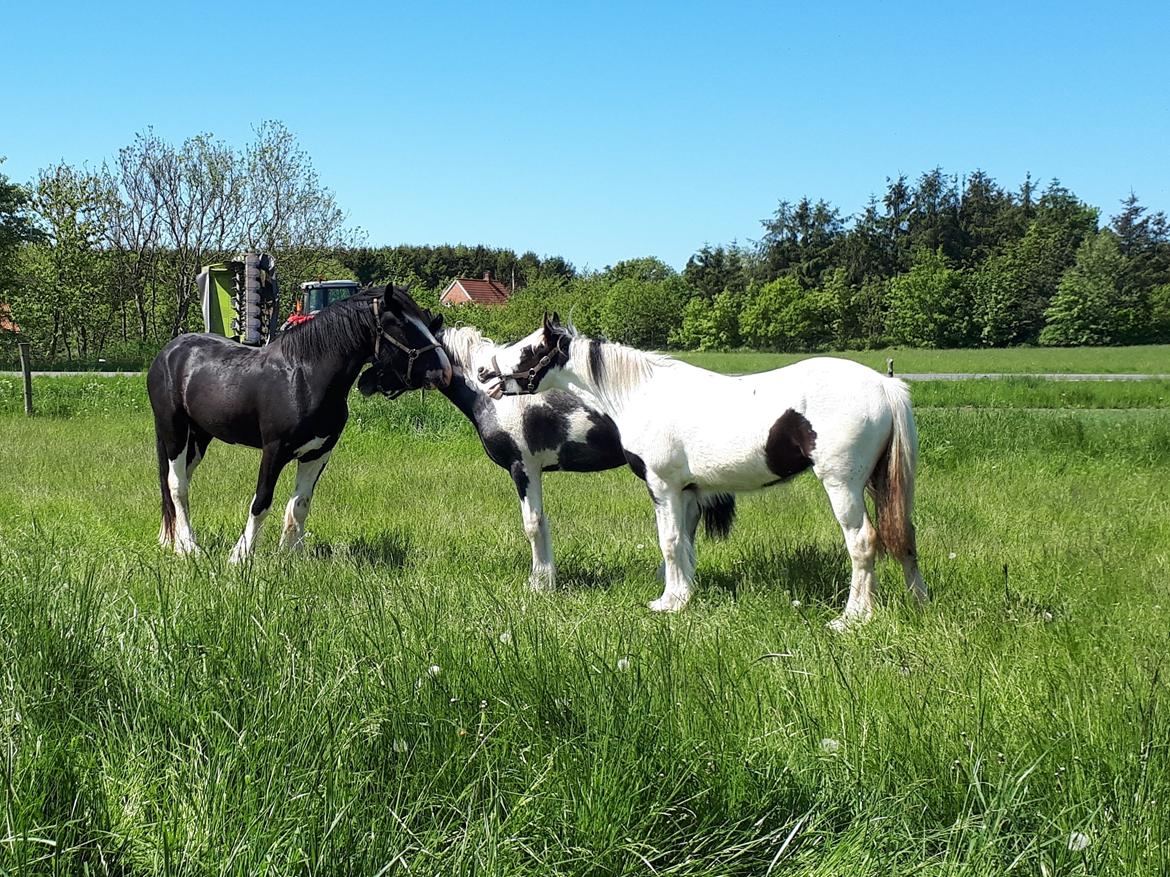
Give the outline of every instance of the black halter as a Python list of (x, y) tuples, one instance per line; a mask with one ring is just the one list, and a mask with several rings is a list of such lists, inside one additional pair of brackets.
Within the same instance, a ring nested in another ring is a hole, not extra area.
[(391, 370), (403, 384), (403, 388), (384, 393), (388, 398), (393, 399), (417, 387), (412, 386), (411, 379), (414, 364), (420, 355), (431, 350), (439, 349), (441, 345), (436, 342), (419, 348), (411, 348), (384, 331), (381, 327), (380, 314), (380, 299), (376, 297), (373, 300), (373, 310), (377, 332), (374, 345), (374, 363), (380, 367), (385, 367), (379, 362), (380, 344), (383, 339), (408, 355), (407, 367), (404, 374), (388, 363)]
[(561, 347), (561, 339), (568, 339), (571, 345), (571, 337), (567, 335), (560, 335), (557, 339), (556, 345), (539, 359), (531, 368), (510, 373), (503, 373), (498, 365), (495, 354), (491, 357), (492, 373), (482, 367), (479, 371), (479, 377), (481, 381), (496, 378), (506, 384), (507, 379), (513, 379), (523, 386), (526, 394), (534, 394), (539, 383), (548, 369), (559, 357), (563, 357), (563, 361), (568, 361), (569, 351)]

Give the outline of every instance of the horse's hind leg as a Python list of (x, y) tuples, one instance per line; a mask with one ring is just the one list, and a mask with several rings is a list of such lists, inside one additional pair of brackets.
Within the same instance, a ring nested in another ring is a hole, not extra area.
[(528, 583), (533, 590), (546, 590), (555, 587), (556, 575), (550, 532), (547, 519), (543, 512), (542, 477), (540, 466), (534, 463), (529, 465), (519, 461), (512, 465), (510, 471), (520, 499), (524, 531), (530, 543), (532, 552), (532, 566)]
[(685, 492), (670, 488), (662, 482), (647, 480), (654, 501), (660, 548), (662, 552), (665, 567), (663, 594), (648, 606), (655, 611), (678, 611), (685, 607), (691, 596), (695, 570), (694, 546), (688, 531), (687, 512), (688, 503)]
[(244, 531), (229, 555), (229, 563), (238, 564), (248, 559), (253, 552), (260, 528), (270, 509), (276, 484), (280, 473), (289, 460), (290, 456), (284, 447), (278, 444), (272, 444), (264, 447), (258, 476), (256, 492), (249, 509), (249, 517)]
[(331, 449), (323, 449), (315, 456), (310, 454), (298, 461), (296, 480), (294, 492), (286, 507), (280, 542), (281, 549), (299, 550), (303, 546), (304, 528), (316, 485), (330, 457)]
[(914, 596), (919, 606), (923, 606), (929, 599), (929, 593), (918, 566), (916, 552), (913, 548), (899, 559), (902, 565), (905, 580), (908, 588)]
[(156, 441), (159, 458), (160, 486), (162, 493), (162, 523), (158, 541), (165, 547), (173, 547), (176, 553), (182, 555), (198, 553), (199, 551), (190, 522), (188, 500), (190, 476), (206, 448), (206, 439), (201, 446), (188, 418), (179, 411), (169, 418), (163, 419), (156, 418)]
[(864, 500), (864, 485), (855, 485), (840, 481), (826, 480), (824, 485), (835, 515), (841, 527), (852, 565), (852, 572), (849, 596), (842, 615), (828, 624), (834, 631), (842, 632), (852, 626), (868, 621), (873, 613), (874, 568), (877, 552), (877, 532), (868, 517)]

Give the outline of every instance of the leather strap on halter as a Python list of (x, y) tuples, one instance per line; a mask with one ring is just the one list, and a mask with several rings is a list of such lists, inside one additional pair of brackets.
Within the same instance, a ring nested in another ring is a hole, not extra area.
[(543, 356), (528, 370), (509, 373), (503, 373), (498, 365), (495, 353), (490, 359), (494, 374), (481, 374), (481, 379), (496, 378), (505, 383), (509, 379), (515, 380), (524, 387), (526, 394), (534, 394), (545, 369), (551, 364), (558, 355), (564, 355), (567, 359), (568, 353), (561, 346), (561, 338), (569, 336), (560, 336), (557, 341), (556, 346)]
[(405, 374), (392, 366), (392, 370), (405, 386), (404, 389), (384, 394), (392, 399), (416, 387), (411, 385), (411, 378), (414, 365), (417, 359), (424, 353), (442, 347), (437, 342), (418, 348), (411, 348), (384, 331), (381, 326), (381, 298), (374, 297), (372, 304), (376, 327), (376, 333), (374, 347), (374, 358), (375, 364), (379, 365), (380, 346), (383, 339), (408, 355), (408, 359)]

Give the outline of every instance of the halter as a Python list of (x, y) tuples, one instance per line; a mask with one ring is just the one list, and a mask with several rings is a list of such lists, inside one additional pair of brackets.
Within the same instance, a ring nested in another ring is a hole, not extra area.
[(480, 369), (479, 378), (483, 380), (495, 377), (504, 382), (510, 379), (515, 380), (524, 387), (526, 393), (530, 395), (536, 393), (536, 389), (546, 370), (558, 355), (564, 355), (566, 362), (568, 358), (568, 351), (562, 348), (561, 343), (562, 338), (568, 338), (571, 344), (571, 336), (561, 335), (552, 349), (544, 355), (530, 369), (503, 374), (497, 362), (495, 353), (491, 358), (493, 373), (488, 373), (486, 369)]
[(404, 374), (389, 364), (387, 364), (406, 387), (385, 394), (388, 398), (393, 399), (412, 389), (416, 389), (411, 382), (413, 367), (417, 359), (424, 353), (442, 347), (437, 342), (417, 348), (411, 348), (384, 331), (381, 326), (380, 315), (380, 299), (375, 297), (372, 302), (372, 306), (377, 330), (374, 346), (374, 362), (380, 367), (385, 367), (379, 362), (380, 344), (383, 339), (408, 355), (407, 367)]

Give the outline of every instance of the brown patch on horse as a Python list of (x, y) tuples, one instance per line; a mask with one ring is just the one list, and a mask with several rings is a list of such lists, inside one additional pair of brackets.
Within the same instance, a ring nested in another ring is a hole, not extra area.
[(765, 457), (768, 468), (782, 480), (795, 476), (812, 465), (811, 453), (816, 446), (817, 435), (804, 415), (790, 408), (777, 419), (770, 429), (765, 446)]

